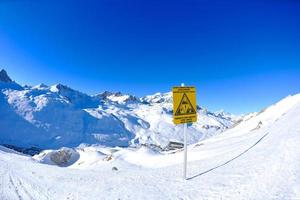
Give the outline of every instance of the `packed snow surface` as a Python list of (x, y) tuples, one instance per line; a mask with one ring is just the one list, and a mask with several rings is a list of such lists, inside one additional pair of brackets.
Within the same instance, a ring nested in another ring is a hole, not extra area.
[[(100, 146), (99, 145), (89, 146), (82, 145), (76, 148), (63, 148), (56, 150), (46, 150), (33, 157), (26, 156), (0, 146), (0, 199), (40, 199), (173, 199), (227, 199), (231, 200), (248, 199), (262, 200), (269, 199), (278, 199), (283, 200), (300, 199), (300, 94), (286, 98), (272, 106), (220, 134), (200, 142), (188, 146), (188, 180), (182, 180), (182, 171), (183, 152), (179, 150), (165, 152), (157, 151), (146, 146), (142, 146), (138, 148), (127, 148)], [(56, 154), (57, 161), (62, 161), (66, 165), (62, 167), (54, 164), (50, 157)], [(192, 137), (193, 127), (188, 127), (188, 137)]]

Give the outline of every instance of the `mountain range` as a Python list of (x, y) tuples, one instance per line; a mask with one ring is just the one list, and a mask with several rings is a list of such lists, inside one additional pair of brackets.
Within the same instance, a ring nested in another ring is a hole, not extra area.
[[(11, 79), (5, 70), (0, 70), (0, 144), (13, 145), (24, 147), (53, 148), (58, 148), (63, 146), (74, 147), (82, 144), (91, 145), (95, 144), (107, 146), (125, 146), (148, 145), (162, 149), (166, 149), (171, 141), (178, 142), (182, 142), (183, 138), (182, 129), (180, 125), (175, 126), (172, 121), (172, 92), (158, 93), (139, 98), (132, 95), (123, 94), (120, 92), (111, 92), (107, 91), (94, 95), (89, 95), (73, 89), (68, 86), (61, 84), (57, 84), (50, 86), (43, 84), (35, 86), (21, 85)], [(230, 114), (223, 111), (213, 113), (197, 105), (198, 121), (189, 126), (188, 131), (188, 143), (192, 144), (216, 134), (218, 134), (240, 122), (244, 118)]]
[[(224, 111), (210, 112), (200, 106), (197, 107), (198, 121), (188, 126), (188, 135), (187, 180), (181, 180), (184, 152), (180, 149), (168, 149), (169, 142), (182, 142), (182, 125), (175, 126), (172, 121), (172, 93), (149, 95), (141, 98), (116, 92), (104, 92), (97, 95), (88, 95), (60, 84), (49, 86), (42, 84), (35, 86), (22, 86), (15, 82), (2, 70), (0, 74), (0, 183), (0, 199), (146, 199), (271, 199), (299, 199), (300, 152), (299, 148), (300, 120), (300, 94), (290, 95), (276, 103), (259, 112), (241, 116), (235, 116)], [(37, 149), (44, 148), (40, 153)]]

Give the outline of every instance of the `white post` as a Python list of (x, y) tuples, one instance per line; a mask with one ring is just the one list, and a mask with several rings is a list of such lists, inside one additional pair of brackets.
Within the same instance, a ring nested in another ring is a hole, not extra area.
[[(185, 122), (183, 125), (184, 142), (184, 161), (183, 176), (184, 180), (187, 180), (187, 132), (186, 134), (187, 125)], [(184, 83), (183, 84), (182, 82), (181, 87), (184, 87)]]

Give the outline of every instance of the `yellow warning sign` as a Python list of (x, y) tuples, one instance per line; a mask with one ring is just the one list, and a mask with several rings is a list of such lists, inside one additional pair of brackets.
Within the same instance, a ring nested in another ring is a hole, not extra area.
[(197, 121), (196, 100), (196, 88), (194, 87), (173, 87), (173, 120), (175, 124), (179, 124), (196, 122)]

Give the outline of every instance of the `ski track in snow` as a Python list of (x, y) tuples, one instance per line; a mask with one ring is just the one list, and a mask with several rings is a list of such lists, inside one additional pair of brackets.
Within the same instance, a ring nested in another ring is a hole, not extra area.
[(210, 172), (221, 167), (226, 165), (227, 164), (228, 164), (236, 159), (240, 157), (246, 153), (251, 149), (255, 147), (260, 141), (261, 143), (261, 140), (265, 138), (269, 133), (267, 133), (262, 137), (254, 144), (250, 147), (248, 148), (244, 151), (238, 155), (229, 160), (222, 164), (214, 167), (210, 169), (200, 173), (201, 174), (196, 175), (192, 177), (189, 177), (188, 180), (199, 177), (200, 176)]

